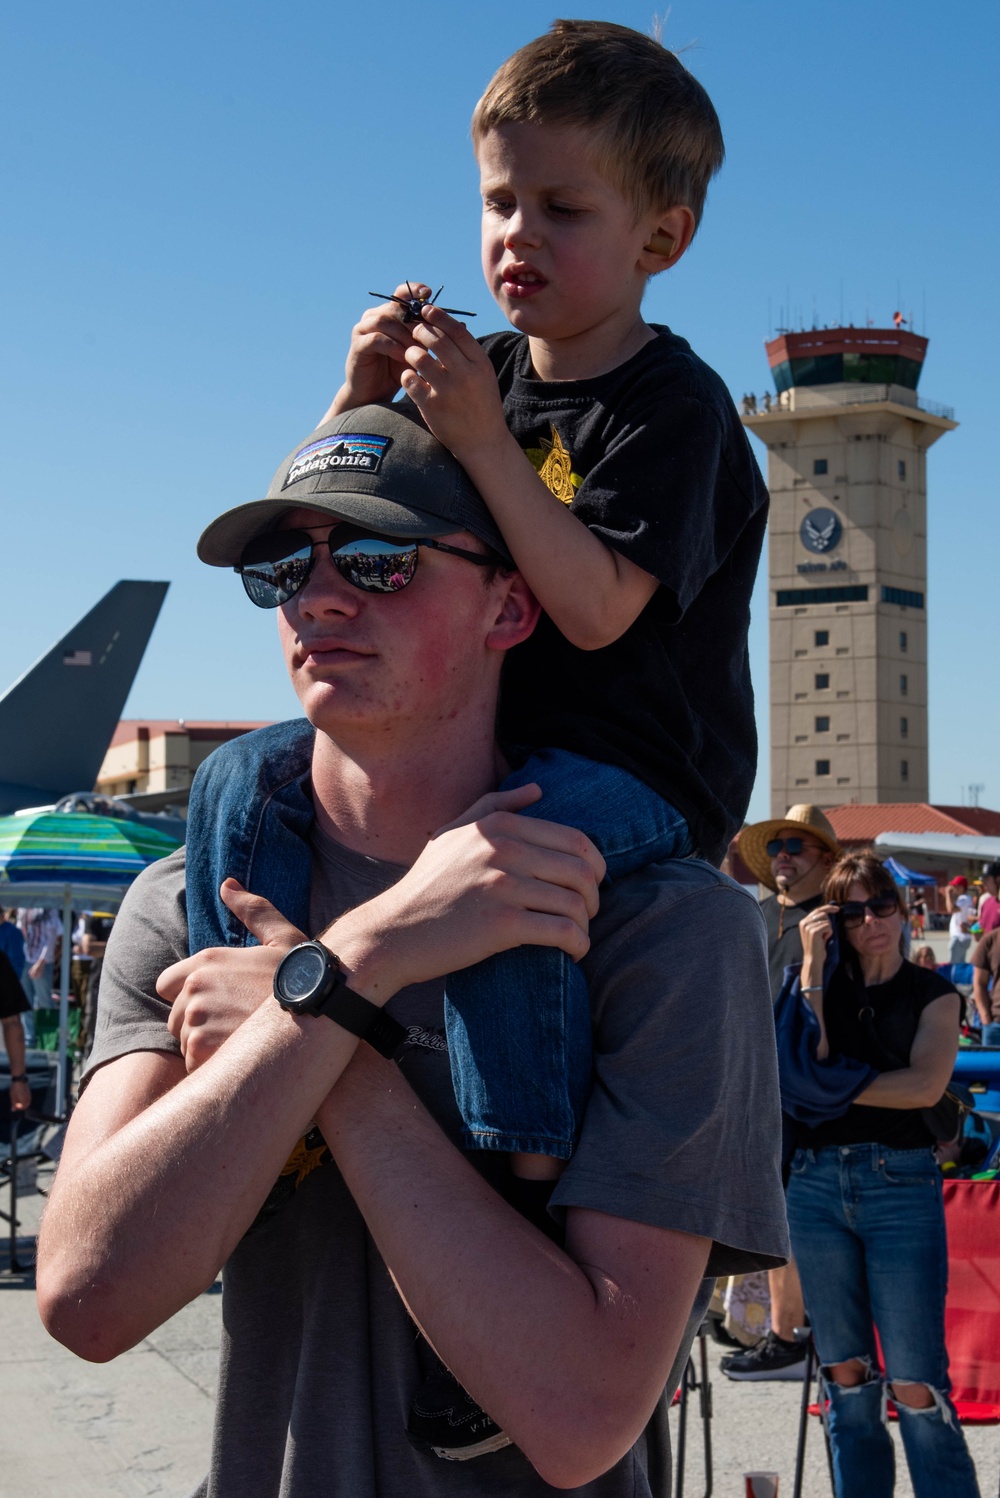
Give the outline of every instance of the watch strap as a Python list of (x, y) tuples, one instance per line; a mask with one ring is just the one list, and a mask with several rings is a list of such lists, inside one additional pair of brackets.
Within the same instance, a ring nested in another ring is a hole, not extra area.
[(341, 981), (317, 1007), (315, 1012), (323, 1014), (357, 1037), (364, 1040), (387, 1059), (395, 1059), (407, 1036), (407, 1030), (383, 1009), (358, 994)]

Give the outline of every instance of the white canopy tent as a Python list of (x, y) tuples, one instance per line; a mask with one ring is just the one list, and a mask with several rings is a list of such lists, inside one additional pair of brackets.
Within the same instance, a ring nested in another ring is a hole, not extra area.
[(875, 838), (875, 846), (886, 851), (920, 855), (924, 857), (941, 856), (970, 861), (989, 861), (1000, 859), (1000, 837), (975, 834), (965, 835), (938, 833), (899, 833), (888, 831), (880, 834)]

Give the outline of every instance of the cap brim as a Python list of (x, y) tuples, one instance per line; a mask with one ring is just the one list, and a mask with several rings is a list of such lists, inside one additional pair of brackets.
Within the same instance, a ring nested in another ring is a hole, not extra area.
[(809, 824), (785, 819), (774, 819), (743, 828), (737, 840), (737, 851), (744, 864), (765, 887), (777, 891), (777, 885), (771, 871), (771, 860), (766, 851), (766, 844), (779, 833), (783, 831), (814, 838), (836, 857), (841, 855), (840, 845)]
[(463, 528), (454, 519), (437, 517), (425, 511), (414, 510), (377, 496), (357, 492), (343, 493), (324, 492), (306, 496), (297, 504), (271, 498), (248, 502), (224, 513), (205, 529), (197, 543), (197, 554), (201, 561), (213, 566), (228, 567), (237, 565), (248, 542), (274, 528), (279, 520), (293, 509), (304, 508), (328, 514), (331, 518), (371, 527), (373, 532), (403, 539), (442, 536)]

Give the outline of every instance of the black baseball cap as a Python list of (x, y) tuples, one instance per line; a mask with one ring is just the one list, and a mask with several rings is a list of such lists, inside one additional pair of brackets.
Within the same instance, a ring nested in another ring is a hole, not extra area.
[(346, 412), (317, 428), (280, 464), (265, 497), (229, 509), (210, 524), (200, 537), (196, 553), (209, 566), (237, 566), (247, 542), (272, 529), (289, 509), (303, 506), (328, 512), (332, 518), (370, 527), (375, 534), (410, 539), (441, 536), (456, 531), (470, 531), (508, 562), (513, 562), (500, 532), (479, 493), (452, 454), (424, 426), (413, 408), (379, 403)]

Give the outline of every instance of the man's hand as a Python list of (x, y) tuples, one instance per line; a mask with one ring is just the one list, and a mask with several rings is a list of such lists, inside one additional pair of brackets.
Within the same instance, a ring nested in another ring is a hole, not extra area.
[(31, 1103), (31, 1092), (28, 1082), (11, 1082), (10, 1093), (10, 1105), (13, 1112), (22, 1112), (28, 1109)]
[(253, 948), (209, 948), (166, 969), (155, 985), (161, 998), (173, 1004), (167, 1027), (179, 1042), (188, 1073), (208, 1060), (251, 1013), (273, 994), (273, 974), (284, 953), (307, 937), (290, 923), (267, 901), (244, 890), (235, 879), (227, 879), (220, 888), (224, 902), (261, 944)]
[(29, 976), (34, 980), (38, 979), (43, 974), (46, 964), (46, 958), (44, 953), (36, 962), (29, 967)]
[(427, 306), (419, 323), (412, 325), (410, 342), (403, 355), (406, 367), (399, 382), (416, 405), (431, 433), (464, 464), (471, 448), (479, 450), (509, 440), (498, 383), (489, 358), (465, 325), (438, 307)]
[(577, 960), (589, 950), (588, 921), (598, 910), (598, 888), (606, 869), (600, 853), (583, 833), (560, 824), (515, 815), (540, 797), (537, 785), (481, 797), (459, 820), (436, 832), (408, 873), (387, 891), (336, 921), (328, 939), (350, 972), (359, 961), (358, 977), (349, 976), (350, 984), (375, 1002), (384, 1002), (402, 986), (439, 977), (522, 944), (557, 946)]
[[(413, 325), (402, 322), (404, 310), (396, 303), (389, 301), (367, 310), (353, 329), (345, 369), (345, 381), (323, 418), (325, 422), (346, 411), (368, 404), (391, 401), (399, 390), (407, 352), (413, 343)], [(396, 286), (395, 295), (403, 298), (431, 296), (431, 288), (424, 283), (412, 282)]]

